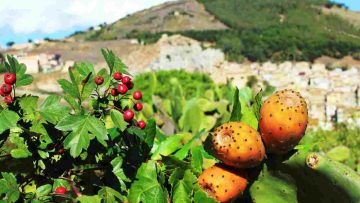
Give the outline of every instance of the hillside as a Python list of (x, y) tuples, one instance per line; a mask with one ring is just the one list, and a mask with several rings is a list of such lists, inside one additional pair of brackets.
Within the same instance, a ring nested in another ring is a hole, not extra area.
[[(218, 0), (200, 0), (205, 6), (207, 10), (231, 28), (233, 32), (226, 35), (221, 35), (215, 39), (223, 50), (231, 55), (237, 54), (242, 55), (252, 60), (258, 60), (263, 61), (270, 58), (274, 60), (313, 60), (323, 55), (339, 58), (349, 55), (358, 56), (360, 49), (360, 30), (356, 28), (348, 21), (343, 18), (336, 15), (329, 15), (322, 12), (321, 8), (327, 6), (329, 2), (322, 0), (264, 0), (260, 1), (240, 0), (230, 0), (226, 1)], [(232, 41), (239, 41), (235, 46)], [(234, 53), (232, 50), (241, 50)]]
[(323, 13), (332, 15), (331, 14), (339, 16), (349, 22), (357, 28), (360, 29), (360, 12), (352, 12), (343, 8), (333, 7), (331, 8), (324, 8), (322, 9)]
[(195, 0), (184, 0), (180, 1), (168, 2), (130, 15), (109, 25), (101, 25), (98, 30), (92, 29), (85, 32), (80, 32), (70, 37), (71, 39), (78, 40), (92, 41), (101, 40), (111, 40), (123, 38), (130, 32), (138, 31), (142, 32), (146, 31), (157, 32), (163, 32), (167, 31), (174, 32), (188, 30), (220, 30), (228, 28), (224, 24), (217, 20), (205, 10), (204, 6)]
[[(331, 62), (349, 56), (360, 60), (360, 13), (351, 11), (335, 6), (329, 6), (329, 2), (325, 0), (228, 0), (179, 0), (165, 3), (130, 15), (111, 24), (92, 28), (86, 31), (78, 32), (63, 40), (46, 42), (25, 51), (35, 54), (45, 52), (58, 53), (66, 60), (86, 60), (96, 63), (101, 59), (101, 55), (97, 52), (98, 48), (105, 47), (111, 48), (118, 54), (123, 57), (141, 48), (141, 44), (150, 44), (157, 42), (164, 33), (171, 35), (180, 34), (204, 42), (209, 42), (213, 46), (222, 50), (226, 55), (226, 59), (238, 62), (249, 61), (284, 61), (288, 60), (299, 61), (314, 61), (320, 58)], [(137, 38), (141, 43), (137, 44), (129, 39)]]

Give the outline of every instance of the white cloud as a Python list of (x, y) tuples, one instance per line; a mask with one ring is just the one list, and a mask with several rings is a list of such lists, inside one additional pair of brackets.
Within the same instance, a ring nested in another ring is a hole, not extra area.
[(74, 27), (81, 26), (88, 26), (97, 25), (104, 22), (111, 23), (129, 14), (164, 2), (168, 0), (0, 0), (0, 29), (6, 27), (10, 27), (15, 34), (27, 34), (37, 32), (48, 34), (67, 30)]

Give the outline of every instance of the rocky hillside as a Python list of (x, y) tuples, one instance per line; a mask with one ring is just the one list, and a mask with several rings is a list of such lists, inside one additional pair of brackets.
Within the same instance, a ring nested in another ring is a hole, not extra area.
[(219, 30), (226, 29), (227, 27), (206, 11), (204, 6), (195, 0), (179, 0), (181, 1), (168, 2), (130, 15), (109, 25), (102, 25), (96, 28), (92, 28), (85, 32), (81, 32), (70, 37), (71, 39), (88, 41), (99, 40), (110, 40), (119, 39), (125, 37), (128, 33), (136, 31), (162, 32), (169, 31), (174, 32), (188, 30)]
[(43, 53), (59, 54), (64, 61), (89, 61), (93, 63), (101, 62), (102, 57), (98, 50), (106, 47), (112, 49), (123, 58), (128, 58), (134, 52), (140, 52), (144, 61), (154, 52), (150, 46), (145, 48), (140, 44), (155, 44), (164, 33), (171, 35), (180, 34), (201, 42), (210, 42), (210, 46), (223, 50), (226, 59), (238, 62), (271, 60), (276, 61), (318, 61), (327, 64), (342, 58), (348, 58), (345, 64), (352, 64), (354, 58), (360, 60), (360, 14), (335, 6), (326, 5), (327, 0), (264, 0), (260, 1), (240, 0), (180, 0), (165, 3), (133, 14), (108, 25), (102, 25), (73, 35), (63, 40), (44, 42), (40, 44), (33, 44), (23, 50), (8, 50), (4, 52), (12, 54), (23, 53), (30, 55), (37, 55)]
[(294, 60), (298, 61), (307, 60), (313, 61), (321, 56), (329, 56), (335, 58), (340, 58), (350, 55), (358, 59), (360, 58), (360, 13), (348, 11), (340, 5), (327, 0), (263, 0), (259, 1), (241, 0), (181, 0), (165, 3), (136, 13), (109, 25), (105, 25), (83, 32), (75, 34), (68, 39), (78, 41), (94, 41), (113, 40), (127, 38), (136, 38), (145, 44), (154, 43), (165, 33), (170, 35), (181, 34), (199, 41), (212, 41), (216, 47), (222, 49), (229, 60), (241, 62), (246, 59), (253, 61), (265, 61), (270, 59), (275, 61)]

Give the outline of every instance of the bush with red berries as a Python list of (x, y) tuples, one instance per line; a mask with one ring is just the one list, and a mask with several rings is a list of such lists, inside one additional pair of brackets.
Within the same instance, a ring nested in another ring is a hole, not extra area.
[(143, 108), (141, 90), (134, 90), (134, 85), (131, 74), (127, 72), (127, 68), (113, 52), (108, 50), (102, 50), (108, 69), (102, 69), (97, 72), (92, 64), (84, 63), (77, 63), (69, 71), (70, 80), (61, 79), (57, 81), (63, 90), (63, 96), (52, 95), (41, 101), (39, 97), (31, 95), (16, 95), (16, 88), (31, 84), (33, 77), (27, 74), (25, 65), (19, 63), (13, 56), (7, 56), (4, 66), (0, 67), (6, 69), (0, 91), (2, 99), (0, 109), (0, 186), (0, 198), (8, 202), (26, 201), (41, 202), (71, 202), (77, 200), (83, 202), (92, 202), (91, 195), (106, 196), (117, 201), (126, 201), (130, 180), (135, 178), (136, 170), (142, 163), (150, 158), (150, 151), (154, 142), (156, 132), (155, 119), (150, 119), (146, 122), (141, 112)]
[[(154, 100), (154, 105), (145, 105), (141, 103), (143, 95), (138, 85), (134, 83), (126, 65), (110, 50), (101, 50), (108, 67), (96, 71), (93, 65), (88, 63), (76, 63), (69, 71), (70, 80), (62, 79), (57, 81), (63, 90), (63, 95), (51, 95), (44, 99), (29, 94), (19, 95), (17, 90), (23, 86), (31, 84), (33, 77), (27, 74), (25, 65), (20, 63), (13, 57), (7, 55), (4, 66), (0, 67), (6, 69), (0, 91), (2, 98), (0, 105), (0, 202), (63, 202), (98, 203), (102, 202), (163, 203), (175, 202), (214, 203), (218, 201), (275, 203), (284, 202), (360, 202), (360, 187), (358, 174), (347, 167), (335, 162), (320, 154), (309, 152), (309, 145), (295, 145), (304, 132), (305, 122), (297, 122), (306, 115), (299, 108), (305, 101), (291, 102), (288, 94), (298, 95), (294, 92), (285, 91), (276, 94), (264, 104), (261, 91), (251, 100), (244, 91), (240, 94), (237, 88), (228, 92), (233, 99), (217, 103), (195, 98), (186, 102), (182, 99), (175, 99), (167, 103)], [(272, 148), (277, 147), (285, 154), (278, 155), (277, 150), (269, 151), (267, 158), (261, 141)], [(166, 135), (164, 129), (181, 126), (175, 135)], [(293, 106), (284, 110), (279, 96)], [(272, 139), (264, 140), (264, 132), (260, 138), (258, 126), (263, 133), (266, 126), (266, 135)], [(213, 126), (232, 121), (217, 128), (206, 128), (207, 124)], [(151, 117), (148, 112), (162, 112)], [(182, 108), (186, 113), (180, 117)], [(149, 119), (145, 121), (145, 113)], [(220, 116), (220, 112), (227, 116)]]

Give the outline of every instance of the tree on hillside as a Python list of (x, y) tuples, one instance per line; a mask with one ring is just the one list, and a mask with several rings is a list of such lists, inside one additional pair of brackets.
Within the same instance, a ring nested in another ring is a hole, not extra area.
[(8, 47), (12, 47), (15, 43), (16, 42), (10, 41), (6, 43), (7, 48)]

